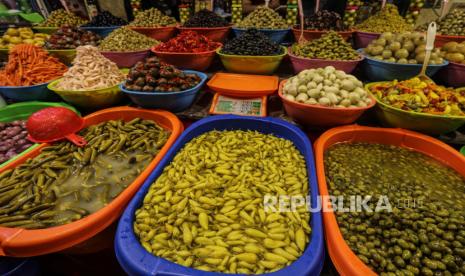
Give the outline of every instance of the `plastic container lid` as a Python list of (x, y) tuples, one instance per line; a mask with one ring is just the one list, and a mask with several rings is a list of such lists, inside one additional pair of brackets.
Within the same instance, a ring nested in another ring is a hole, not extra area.
[(207, 84), (210, 89), (220, 94), (235, 97), (257, 97), (266, 96), (274, 93), (278, 90), (279, 82), (279, 77), (275, 76), (268, 76), (250, 75), (242, 74), (220, 73), (216, 73)]

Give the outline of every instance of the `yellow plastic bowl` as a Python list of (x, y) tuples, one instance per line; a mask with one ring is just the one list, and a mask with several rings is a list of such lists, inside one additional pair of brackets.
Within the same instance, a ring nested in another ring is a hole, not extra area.
[(221, 53), (221, 49), (216, 50), (218, 55), (219, 55), (222, 62), (227, 71), (236, 73), (268, 75), (272, 74), (276, 71), (280, 64), (282, 60), (287, 54), (287, 48), (283, 46), (283, 54), (272, 56), (252, 56), (230, 55)]
[[(440, 115), (408, 111), (393, 107), (379, 100), (371, 91), (372, 86), (384, 83), (390, 83), (388, 82), (375, 82), (365, 85), (366, 90), (373, 95), (377, 102), (375, 110), (377, 116), (381, 123), (387, 126), (407, 129), (429, 134), (434, 135), (439, 135), (454, 131), (465, 124), (465, 116), (454, 116)], [(463, 91), (465, 88), (461, 88)]]
[[(52, 82), (48, 85), (48, 89), (49, 89), (57, 94), (65, 101), (77, 107), (89, 110), (93, 110), (105, 108), (112, 106), (120, 102), (124, 95), (119, 87), (119, 84), (112, 87), (102, 89), (92, 90), (79, 91), (59, 90), (55, 86), (63, 79), (61, 78)], [(124, 72), (128, 72), (121, 70)]]
[(63, 63), (69, 66), (74, 59), (76, 55), (76, 49), (68, 49), (58, 50), (50, 49), (46, 49), (49, 53), (51, 55), (57, 58)]

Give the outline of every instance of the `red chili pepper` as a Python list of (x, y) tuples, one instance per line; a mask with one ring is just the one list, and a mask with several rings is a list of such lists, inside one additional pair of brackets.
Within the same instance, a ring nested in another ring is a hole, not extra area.
[(189, 53), (197, 53), (201, 52), (212, 51), (216, 49), (221, 46), (221, 44), (210, 40), (204, 36), (197, 33), (193, 31), (184, 31), (176, 37), (164, 43), (162, 43), (155, 47), (156, 51), (166, 52)]

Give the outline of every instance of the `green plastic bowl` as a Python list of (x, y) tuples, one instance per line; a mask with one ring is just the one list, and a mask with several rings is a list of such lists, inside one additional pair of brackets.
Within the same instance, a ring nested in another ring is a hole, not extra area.
[(237, 73), (247, 74), (270, 75), (276, 71), (280, 64), (282, 60), (288, 53), (287, 48), (283, 46), (283, 54), (272, 56), (249, 56), (233, 55), (225, 54), (221, 53), (221, 49), (216, 50), (218, 55), (219, 55), (222, 62), (227, 71)]
[(76, 49), (68, 49), (58, 50), (50, 49), (46, 49), (49, 53), (51, 55), (57, 58), (63, 63), (67, 65), (70, 65), (76, 56)]
[(55, 33), (59, 28), (57, 27), (44, 27), (36, 26), (34, 27), (33, 28), (33, 29), (40, 33), (51, 34)]
[[(37, 111), (47, 107), (65, 107), (70, 109), (80, 115), (80, 113), (74, 108), (64, 103), (41, 102), (35, 101), (26, 102), (9, 105), (0, 109), (0, 122), (4, 123), (7, 122), (11, 122), (17, 120), (24, 120), (28, 118), (31, 114)], [(37, 147), (39, 144), (35, 144), (30, 147), (24, 151), (5, 162), (0, 164), (0, 168), (4, 167), (4, 166), (30, 151)]]
[(465, 116), (451, 116), (430, 114), (403, 110), (393, 107), (380, 101), (371, 91), (371, 87), (377, 84), (387, 83), (389, 82), (375, 82), (365, 85), (365, 89), (371, 94), (373, 95), (377, 102), (375, 110), (377, 116), (383, 125), (407, 129), (416, 131), (432, 135), (440, 135), (454, 131), (465, 124)]
[[(48, 89), (54, 92), (60, 96), (64, 101), (75, 106), (88, 110), (95, 110), (104, 108), (112, 106), (120, 102), (124, 95), (121, 91), (119, 84), (112, 87), (101, 89), (80, 91), (58, 90), (55, 86), (63, 79), (61, 78), (52, 82), (48, 85)], [(120, 70), (123, 72), (127, 73), (127, 70)]]

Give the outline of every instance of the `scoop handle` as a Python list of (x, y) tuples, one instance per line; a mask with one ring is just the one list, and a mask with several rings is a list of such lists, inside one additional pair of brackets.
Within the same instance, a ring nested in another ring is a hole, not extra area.
[(87, 145), (87, 141), (82, 137), (73, 133), (65, 136), (67, 140), (68, 140), (74, 144), (79, 147), (83, 147), (83, 146)]
[(437, 27), (436, 22), (432, 21), (429, 25), (426, 38), (425, 56), (421, 72), (422, 75), (425, 75), (427, 66), (429, 64), (429, 60), (431, 55), (431, 51), (433, 50)]
[(319, 11), (320, 7), (320, 0), (316, 0), (315, 7), (315, 8), (314, 12), (317, 13)]
[(299, 43), (302, 42), (303, 37), (304, 33), (304, 23), (305, 25), (304, 17), (304, 13), (303, 9), (302, 0), (298, 0), (299, 20), (300, 18), (300, 32)]

